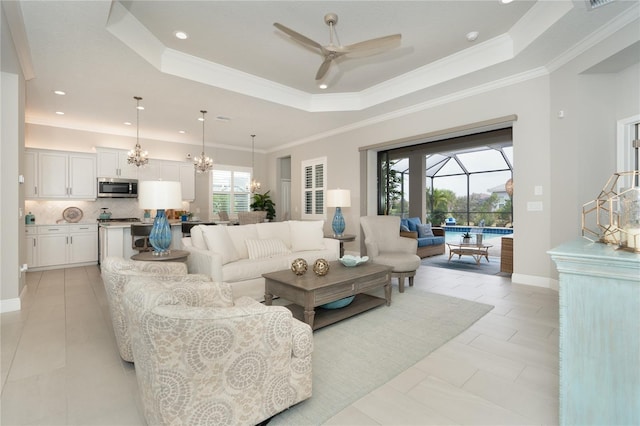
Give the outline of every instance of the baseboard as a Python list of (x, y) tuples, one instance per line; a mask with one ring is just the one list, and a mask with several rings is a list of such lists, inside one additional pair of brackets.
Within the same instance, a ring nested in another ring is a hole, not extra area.
[(93, 262), (88, 262), (69, 264), (55, 265), (49, 266), (33, 267), (29, 267), (28, 272), (39, 272), (43, 271), (60, 269), (80, 267), (98, 265), (98, 261), (91, 261)]
[(558, 281), (551, 278), (529, 275), (513, 273), (511, 277), (512, 283), (519, 284), (527, 285), (546, 288), (552, 289), (558, 291)]

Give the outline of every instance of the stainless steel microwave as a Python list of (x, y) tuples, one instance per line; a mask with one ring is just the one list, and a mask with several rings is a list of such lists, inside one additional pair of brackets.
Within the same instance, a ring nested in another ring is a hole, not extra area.
[(137, 198), (138, 194), (138, 180), (134, 179), (104, 178), (97, 178), (97, 190), (98, 198)]

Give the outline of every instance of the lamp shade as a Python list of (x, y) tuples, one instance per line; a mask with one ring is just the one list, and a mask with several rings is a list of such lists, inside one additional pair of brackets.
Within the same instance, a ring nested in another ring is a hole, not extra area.
[(181, 183), (176, 181), (141, 181), (138, 185), (138, 198), (139, 208), (144, 209), (180, 209), (182, 206)]
[(350, 207), (350, 190), (338, 189), (332, 190), (327, 190), (327, 207)]

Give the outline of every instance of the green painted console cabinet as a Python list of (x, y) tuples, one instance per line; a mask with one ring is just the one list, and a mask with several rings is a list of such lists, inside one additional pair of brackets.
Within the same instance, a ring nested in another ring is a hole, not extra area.
[(560, 425), (640, 425), (640, 254), (617, 250), (610, 246), (580, 238), (548, 251), (559, 270), (560, 374)]

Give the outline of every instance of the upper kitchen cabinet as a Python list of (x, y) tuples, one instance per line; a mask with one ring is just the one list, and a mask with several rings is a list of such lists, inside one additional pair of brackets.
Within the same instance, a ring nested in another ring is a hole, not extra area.
[(97, 151), (98, 177), (115, 178), (120, 178), (139, 179), (138, 174), (138, 168), (134, 165), (129, 164), (127, 159), (128, 151), (124, 150), (98, 148)]
[(148, 163), (144, 166), (140, 167), (138, 171), (138, 181), (157, 180), (162, 179), (161, 170), (161, 164), (164, 162), (161, 160), (149, 159)]
[(150, 159), (148, 164), (139, 170), (138, 181), (151, 180), (178, 181), (181, 182), (182, 198), (185, 201), (191, 201), (195, 199), (195, 181), (194, 168), (192, 163), (181, 162), (177, 161), (161, 160)]
[(25, 150), (24, 161), (24, 171), (23, 169), (24, 176), (25, 194), (25, 198), (36, 198), (38, 195), (38, 153), (34, 151), (30, 150)]
[(181, 163), (179, 168), (182, 196), (183, 201), (191, 201), (195, 200), (195, 171), (194, 167), (192, 163)]
[(92, 154), (38, 150), (28, 150), (25, 157), (25, 181), (26, 187), (25, 198), (51, 199), (96, 199), (96, 157)]

